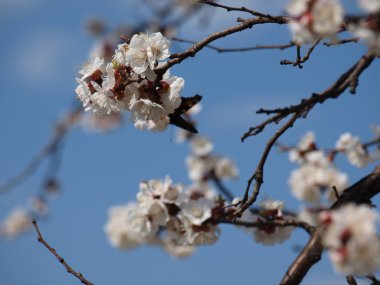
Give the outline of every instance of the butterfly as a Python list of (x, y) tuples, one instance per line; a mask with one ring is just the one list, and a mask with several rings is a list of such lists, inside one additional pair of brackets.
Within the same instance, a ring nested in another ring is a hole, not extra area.
[(173, 114), (169, 114), (170, 122), (170, 124), (172, 124), (176, 126), (186, 130), (192, 133), (198, 133), (197, 129), (193, 126), (193, 124), (185, 120), (182, 116), (185, 113), (202, 100), (202, 96), (197, 94), (198, 95), (196, 95), (192, 97), (181, 97), (182, 100), (180, 106), (176, 109), (175, 110)]

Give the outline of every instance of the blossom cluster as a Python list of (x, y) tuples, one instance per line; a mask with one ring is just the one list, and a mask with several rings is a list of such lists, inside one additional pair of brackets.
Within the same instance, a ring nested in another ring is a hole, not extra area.
[(328, 251), (330, 259), (336, 270), (347, 275), (365, 275), (369, 273), (374, 272), (380, 268), (380, 240), (376, 231), (376, 222), (378, 219), (377, 214), (367, 206), (363, 205), (358, 206), (353, 204), (349, 204), (337, 210), (328, 212), (321, 212), (320, 217), (321, 223), (327, 226), (322, 239), (324, 245)]
[(365, 41), (372, 51), (378, 54), (380, 53), (380, 1), (376, 0), (359, 0), (359, 6), (369, 14), (364, 17), (358, 17), (349, 21), (345, 22), (345, 13), (341, 3), (337, 0), (292, 0), (287, 8), (287, 12), (292, 18), (289, 25), (294, 37), (294, 41), (299, 44), (309, 43), (317, 40), (321, 38), (327, 38), (337, 39), (337, 33), (348, 30), (361, 40)]
[(169, 51), (170, 43), (160, 32), (148, 35), (142, 33), (133, 35), (129, 43), (120, 44), (112, 57), (111, 62), (106, 62), (105, 58), (94, 57), (79, 71), (81, 77), (77, 78), (78, 86), (75, 91), (78, 99), (82, 102), (85, 111), (89, 111), (99, 116), (113, 115), (123, 111), (131, 111), (131, 120), (137, 128), (153, 131), (164, 131), (170, 122), (169, 116), (181, 105), (182, 99), (180, 94), (184, 86), (184, 79), (176, 76), (171, 76), (169, 69), (163, 74), (157, 75), (156, 71), (170, 55)]
[[(243, 213), (242, 217), (237, 220), (247, 223), (257, 223), (257, 227), (243, 227), (246, 232), (253, 235), (255, 242), (268, 246), (281, 243), (289, 239), (294, 229), (294, 227), (289, 226), (285, 227), (281, 227), (269, 224), (266, 222), (272, 222), (293, 219), (293, 217), (284, 215), (282, 211), (284, 207), (284, 202), (276, 200), (272, 200), (268, 199), (263, 201), (259, 205), (258, 211), (252, 211), (249, 209)], [(239, 201), (235, 198), (235, 202)]]
[(293, 195), (300, 200), (307, 202), (307, 207), (301, 210), (298, 215), (299, 219), (313, 225), (318, 225), (318, 216), (320, 212), (326, 210), (336, 199), (348, 185), (348, 176), (344, 173), (338, 170), (334, 163), (334, 160), (337, 154), (343, 154), (351, 164), (357, 167), (364, 167), (380, 158), (378, 146), (374, 151), (369, 151), (368, 147), (371, 145), (378, 145), (380, 141), (380, 132), (378, 126), (372, 126), (375, 137), (370, 142), (365, 144), (361, 142), (359, 138), (347, 132), (341, 135), (335, 144), (335, 148), (325, 150), (319, 149), (316, 143), (316, 138), (314, 132), (309, 132), (304, 135), (296, 147), (283, 147), (283, 149), (288, 151), (290, 161), (298, 164), (300, 167), (292, 171), (289, 180), (289, 184)]
[(145, 181), (140, 183), (140, 190), (137, 196), (136, 202), (125, 205), (113, 207), (110, 209), (108, 222), (104, 228), (112, 245), (121, 249), (129, 249), (143, 244), (160, 245), (169, 253), (178, 257), (182, 257), (190, 255), (194, 251), (195, 246), (213, 244), (218, 240), (220, 230), (215, 222), (224, 205), (222, 201), (218, 201), (216, 194), (211, 188), (192, 188), (185, 189), (183, 185), (179, 184), (174, 185), (168, 176), (164, 181), (156, 180)]
[(337, 169), (333, 163), (331, 155), (317, 148), (314, 133), (309, 132), (301, 139), (299, 144), (296, 148), (292, 148), (289, 152), (289, 157), (291, 161), (299, 164), (299, 168), (292, 171), (289, 181), (293, 196), (301, 200), (319, 204), (322, 198), (326, 198), (331, 201), (334, 201), (337, 193), (332, 190), (334, 186), (339, 195), (348, 185), (348, 176)]
[[(218, 223), (224, 219), (231, 219), (233, 212), (237, 209), (228, 206), (226, 202), (211, 188), (198, 186), (185, 187), (181, 184), (174, 184), (168, 175), (164, 181), (158, 180), (144, 181), (140, 183), (140, 189), (136, 197), (136, 202), (132, 202), (125, 205), (121, 205), (110, 208), (108, 221), (105, 227), (105, 231), (111, 244), (120, 249), (128, 250), (144, 244), (160, 246), (171, 255), (178, 257), (186, 257), (192, 254), (197, 246), (213, 244), (217, 241), (221, 232)], [(288, 239), (293, 231), (293, 227), (279, 227), (269, 223), (275, 221), (280, 221), (285, 218), (282, 213), (284, 202), (268, 200), (260, 203), (260, 211), (254, 214), (249, 211), (245, 211), (243, 216), (237, 220), (245, 224), (256, 223), (254, 227), (238, 226), (253, 235), (255, 241), (265, 245), (271, 245), (283, 242)]]
[(357, 167), (364, 167), (368, 165), (368, 163), (372, 162), (378, 158), (378, 151), (370, 153), (365, 146), (361, 143), (359, 138), (347, 132), (341, 135), (335, 146), (337, 151), (345, 153), (349, 162), (353, 165)]

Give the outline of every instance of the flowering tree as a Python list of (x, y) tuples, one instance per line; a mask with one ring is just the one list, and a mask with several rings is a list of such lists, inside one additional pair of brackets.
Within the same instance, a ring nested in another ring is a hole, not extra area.
[[(88, 60), (79, 71), (75, 93), (80, 105), (73, 108), (57, 124), (52, 139), (21, 173), (2, 185), (1, 192), (7, 192), (33, 172), (44, 158), (49, 157), (52, 163), (48, 170), (43, 191), (36, 196), (30, 209), (15, 209), (4, 221), (0, 229), (0, 234), (5, 237), (14, 237), (34, 227), (40, 241), (62, 264), (69, 272), (85, 284), (91, 284), (89, 275), (85, 277), (70, 265), (44, 238), (36, 221), (46, 215), (49, 198), (59, 190), (58, 174), (61, 143), (69, 131), (78, 125), (101, 132), (118, 127), (126, 115), (137, 129), (162, 133), (172, 124), (178, 129), (177, 142), (190, 144), (191, 153), (185, 159), (191, 184), (187, 185), (174, 181), (169, 175), (160, 179), (144, 177), (138, 188), (135, 200), (111, 207), (104, 230), (111, 245), (121, 250), (128, 250), (145, 245), (160, 247), (173, 257), (190, 257), (199, 246), (216, 244), (221, 235), (221, 225), (226, 224), (251, 234), (255, 242), (267, 246), (282, 243), (291, 238), (295, 229), (300, 228), (308, 233), (309, 239), (285, 270), (280, 284), (300, 284), (311, 268), (320, 261), (323, 251), (327, 252), (334, 269), (345, 276), (348, 284), (357, 284), (356, 277), (372, 284), (380, 284), (374, 274), (380, 267), (380, 243), (376, 226), (378, 217), (372, 199), (380, 190), (380, 172), (379, 167), (356, 182), (349, 182), (349, 176), (340, 170), (337, 162), (338, 156), (346, 156), (349, 163), (360, 169), (379, 161), (380, 127), (372, 126), (373, 136), (366, 142), (348, 132), (341, 134), (335, 144), (327, 148), (318, 147), (315, 132), (307, 132), (297, 144), (280, 144), (280, 138), (299, 121), (306, 118), (317, 106), (333, 99), (338, 99), (346, 93), (356, 93), (362, 74), (375, 63), (380, 53), (380, 0), (359, 0), (361, 14), (347, 14), (342, 4), (334, 0), (291, 0), (282, 15), (273, 15), (244, 7), (228, 6), (215, 1), (168, 1), (164, 4), (146, 3), (161, 21), (154, 26), (149, 20), (137, 28), (121, 32), (115, 37), (108, 37), (95, 47)], [(304, 98), (298, 103), (273, 109), (259, 109), (256, 113), (267, 115), (266, 119), (243, 133), (241, 141), (257, 136), (272, 125), (279, 125), (266, 142), (243, 191), (230, 191), (225, 181), (238, 178), (239, 170), (233, 159), (215, 154), (214, 145), (200, 130), (202, 122), (196, 122), (196, 115), (200, 112), (203, 95), (184, 96), (186, 79), (175, 75), (171, 69), (183, 62), (190, 61), (207, 48), (223, 53), (273, 49), (278, 50), (293, 49), (297, 52), (295, 60), (282, 60), (280, 65), (288, 65), (301, 69), (314, 54), (317, 46), (338, 46), (357, 43), (366, 45), (364, 54), (320, 92)], [(234, 11), (247, 18), (238, 18), (236, 24), (196, 41), (176, 37), (173, 28), (178, 28), (189, 15), (195, 15), (207, 6), (227, 12)], [(289, 184), (292, 195), (304, 204), (300, 211), (291, 210), (268, 189), (263, 186), (264, 181), (275, 178), (267, 175), (266, 165), (274, 147), (289, 154), (289, 159), (298, 166), (290, 173)], [(214, 41), (263, 25), (288, 25), (293, 37), (285, 44), (259, 45), (251, 47), (223, 48), (214, 45)], [(173, 53), (170, 46), (177, 42), (191, 44), (187, 49)], [(92, 22), (91, 31), (99, 36), (105, 32), (100, 22)], [(301, 48), (306, 48), (306, 53), (302, 57)], [(272, 197), (263, 199), (263, 192)], [(171, 8), (179, 9), (169, 14)], [(156, 145), (152, 136), (152, 148)]]

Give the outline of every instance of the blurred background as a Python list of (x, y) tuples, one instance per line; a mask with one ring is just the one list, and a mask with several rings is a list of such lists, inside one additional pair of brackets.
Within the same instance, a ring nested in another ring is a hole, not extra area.
[[(126, 118), (120, 127), (107, 133), (96, 133), (77, 127), (68, 133), (63, 142), (58, 177), (60, 190), (49, 203), (48, 215), (38, 223), (44, 236), (73, 267), (95, 284), (147, 284), (158, 283), (175, 284), (252, 282), (256, 284), (277, 284), (308, 238), (302, 230), (296, 230), (290, 239), (283, 244), (267, 247), (255, 243), (252, 237), (231, 226), (222, 226), (221, 240), (212, 246), (199, 248), (195, 255), (185, 260), (177, 260), (157, 248), (145, 247), (123, 252), (111, 247), (103, 230), (109, 207), (134, 200), (141, 180), (160, 179), (169, 174), (175, 183), (189, 184), (184, 158), (189, 154), (188, 144), (175, 144), (177, 128), (172, 126), (163, 133), (144, 132), (137, 129)], [(149, 7), (164, 6), (153, 1), (94, 0), (90, 1), (0, 0), (0, 61), (3, 67), (0, 79), (1, 92), (0, 133), (0, 184), (17, 174), (40, 150), (48, 141), (52, 134), (54, 125), (75, 102), (75, 77), (95, 45), (105, 38), (88, 33), (89, 23), (100, 22), (104, 24), (104, 35), (111, 37), (111, 31), (153, 31), (164, 23)], [(235, 196), (242, 196), (248, 179), (254, 170), (267, 140), (279, 126), (267, 127), (263, 133), (242, 143), (239, 138), (250, 127), (264, 120), (265, 116), (255, 114), (256, 109), (279, 107), (294, 104), (316, 92), (323, 91), (367, 51), (363, 44), (348, 44), (334, 47), (318, 46), (303, 69), (278, 64), (283, 59), (295, 59), (295, 48), (282, 51), (270, 50), (220, 54), (207, 48), (172, 69), (171, 74), (185, 78), (185, 87), (181, 96), (203, 95), (202, 112), (197, 116), (199, 133), (214, 141), (214, 152), (234, 159), (240, 171), (240, 178), (227, 184)], [(316, 133), (318, 146), (332, 148), (342, 132), (348, 131), (366, 141), (373, 138), (369, 126), (380, 123), (379, 113), (380, 65), (377, 59), (361, 77), (356, 95), (344, 94), (340, 98), (315, 107), (305, 120), (300, 120), (281, 138), (281, 142), (294, 146), (305, 132), (311, 130)], [(8, 285), (25, 284), (79, 284), (78, 280), (68, 274), (52, 255), (36, 241), (36, 233), (31, 231), (16, 238), (0, 240), (0, 284)], [(245, 14), (201, 6), (185, 17), (186, 6), (192, 1), (182, 1), (184, 6), (172, 7), (167, 11), (182, 20), (171, 25), (173, 33), (182, 38), (198, 41), (212, 33), (236, 24), (236, 17), (249, 17)], [(290, 163), (287, 156), (273, 149), (266, 165), (265, 181), (259, 199), (270, 198), (284, 200), (288, 209), (299, 210), (302, 204), (291, 196), (288, 184), (289, 173), (297, 166)], [(262, 25), (217, 41), (213, 44), (220, 47), (245, 47), (260, 44), (287, 44), (292, 38), (286, 26)], [(27, 181), (0, 195), (0, 220), (4, 219), (16, 206), (24, 207), (43, 187), (50, 161), (45, 161)], [(312, 270), (302, 284), (345, 284), (344, 277), (334, 273), (326, 255)], [(288, 1), (272, 0), (224, 1), (225, 4), (249, 7), (256, 10), (271, 13), (283, 13)], [(337, 161), (339, 168), (348, 174), (351, 184), (369, 173), (375, 165), (358, 170), (341, 157)], [(172, 54), (184, 50), (190, 45), (173, 41), (171, 49)], [(354, 0), (346, 8), (350, 12), (358, 11)]]

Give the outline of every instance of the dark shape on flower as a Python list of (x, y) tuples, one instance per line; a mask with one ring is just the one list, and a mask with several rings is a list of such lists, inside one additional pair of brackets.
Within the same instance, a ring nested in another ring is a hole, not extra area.
[(170, 124), (172, 124), (176, 126), (186, 130), (192, 133), (199, 133), (196, 129), (193, 125), (193, 124), (185, 120), (182, 116), (182, 114), (186, 113), (188, 111), (199, 102), (202, 98), (202, 96), (197, 94), (198, 95), (196, 95), (192, 97), (181, 97), (182, 101), (179, 107), (175, 110), (173, 114), (169, 114), (170, 122)]

